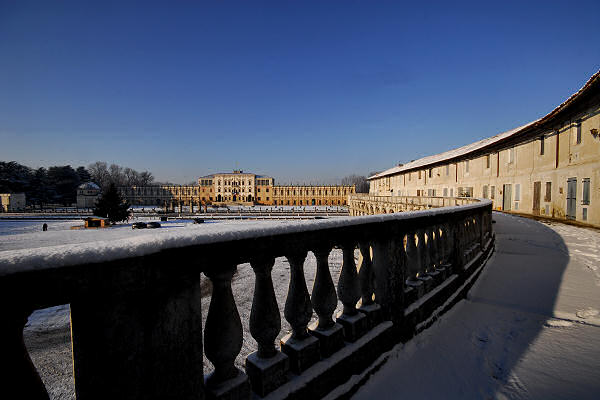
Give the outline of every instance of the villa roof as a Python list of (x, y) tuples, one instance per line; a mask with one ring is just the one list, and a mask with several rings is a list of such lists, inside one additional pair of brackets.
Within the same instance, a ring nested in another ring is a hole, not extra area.
[(518, 127), (496, 135), (458, 148), (434, 155), (424, 157), (405, 164), (396, 166), (374, 175), (368, 178), (369, 180), (392, 175), (402, 172), (414, 170), (452, 160), (463, 158), (477, 151), (506, 141), (534, 128), (538, 127), (552, 119), (559, 113), (564, 110), (585, 93), (598, 86), (600, 82), (600, 69), (586, 82), (584, 86), (544, 117), (538, 119)]

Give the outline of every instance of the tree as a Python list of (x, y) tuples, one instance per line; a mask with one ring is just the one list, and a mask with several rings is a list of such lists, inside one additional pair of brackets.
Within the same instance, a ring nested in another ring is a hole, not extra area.
[(355, 189), (356, 193), (369, 193), (369, 183), (365, 176), (359, 176), (354, 174), (346, 177), (342, 178), (341, 185), (355, 185)]
[(112, 182), (103, 193), (100, 199), (96, 203), (96, 207), (94, 210), (94, 214), (100, 217), (108, 218), (111, 223), (123, 221), (129, 217), (129, 203), (122, 198), (115, 185)]
[(107, 188), (110, 182), (110, 174), (109, 174), (106, 162), (98, 161), (88, 166), (88, 170), (91, 176), (93, 182), (94, 182), (102, 188)]
[(83, 183), (91, 181), (91, 176), (89, 172), (87, 171), (85, 167), (81, 166), (76, 169), (76, 172), (79, 177), (81, 183)]

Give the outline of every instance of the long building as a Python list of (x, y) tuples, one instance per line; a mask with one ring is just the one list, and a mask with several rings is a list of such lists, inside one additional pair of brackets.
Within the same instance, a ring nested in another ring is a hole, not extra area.
[(241, 170), (235, 170), (230, 173), (220, 173), (203, 176), (198, 179), (198, 185), (190, 186), (167, 185), (136, 187), (119, 187), (120, 193), (133, 205), (161, 206), (171, 209), (180, 206), (222, 205), (269, 205), (280, 206), (284, 205), (299, 206), (319, 205), (332, 206), (347, 206), (348, 195), (355, 193), (355, 185), (319, 185), (315, 186), (277, 185), (272, 177), (245, 172)]
[(497, 135), (453, 150), (419, 159), (403, 165), (398, 165), (370, 177), (370, 194), (388, 196), (429, 196), (490, 198), (493, 202), (494, 209), (574, 220), (600, 226), (600, 71), (591, 77), (585, 85), (547, 115), (527, 124)]

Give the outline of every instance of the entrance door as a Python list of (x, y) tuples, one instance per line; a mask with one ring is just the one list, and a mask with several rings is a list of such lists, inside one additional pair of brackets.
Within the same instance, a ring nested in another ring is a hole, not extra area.
[(540, 213), (541, 192), (541, 182), (537, 181), (539, 182), (534, 182), (533, 201), (533, 210), (532, 210), (534, 215), (539, 215)]
[(566, 215), (568, 219), (576, 219), (576, 204), (577, 184), (577, 178), (569, 178), (567, 181), (568, 186), (567, 191), (567, 211)]
[(507, 211), (511, 210), (512, 194), (512, 185), (510, 184), (504, 184), (503, 187), (503, 210)]

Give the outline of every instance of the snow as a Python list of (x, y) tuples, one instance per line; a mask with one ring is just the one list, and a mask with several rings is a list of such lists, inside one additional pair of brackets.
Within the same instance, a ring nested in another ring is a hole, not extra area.
[(358, 390), (353, 398), (396, 398), (398, 393), (407, 398), (416, 399), (468, 398), (521, 399), (596, 399), (600, 390), (600, 380), (597, 372), (600, 365), (600, 325), (596, 320), (600, 306), (600, 287), (597, 274), (600, 232), (593, 230), (556, 223), (544, 224), (520, 217), (494, 213), (496, 236), (496, 250), (466, 299), (461, 301), (426, 330), (405, 344), (398, 345), (386, 355), (387, 363)]
[(353, 217), (341, 217), (307, 221), (284, 220), (280, 221), (244, 221), (243, 225), (232, 221), (206, 224), (194, 224), (190, 222), (172, 221), (158, 229), (132, 230), (130, 223), (104, 229), (82, 230), (63, 230), (26, 233), (8, 236), (0, 242), (0, 276), (16, 272), (100, 262), (152, 254), (164, 249), (252, 238), (264, 237), (277, 234), (305, 232), (337, 227), (393, 220), (412, 219), (415, 215), (432, 216), (441, 213), (452, 213), (462, 210), (477, 208), (484, 204), (492, 204), (488, 199), (479, 203), (454, 207), (380, 215)]

